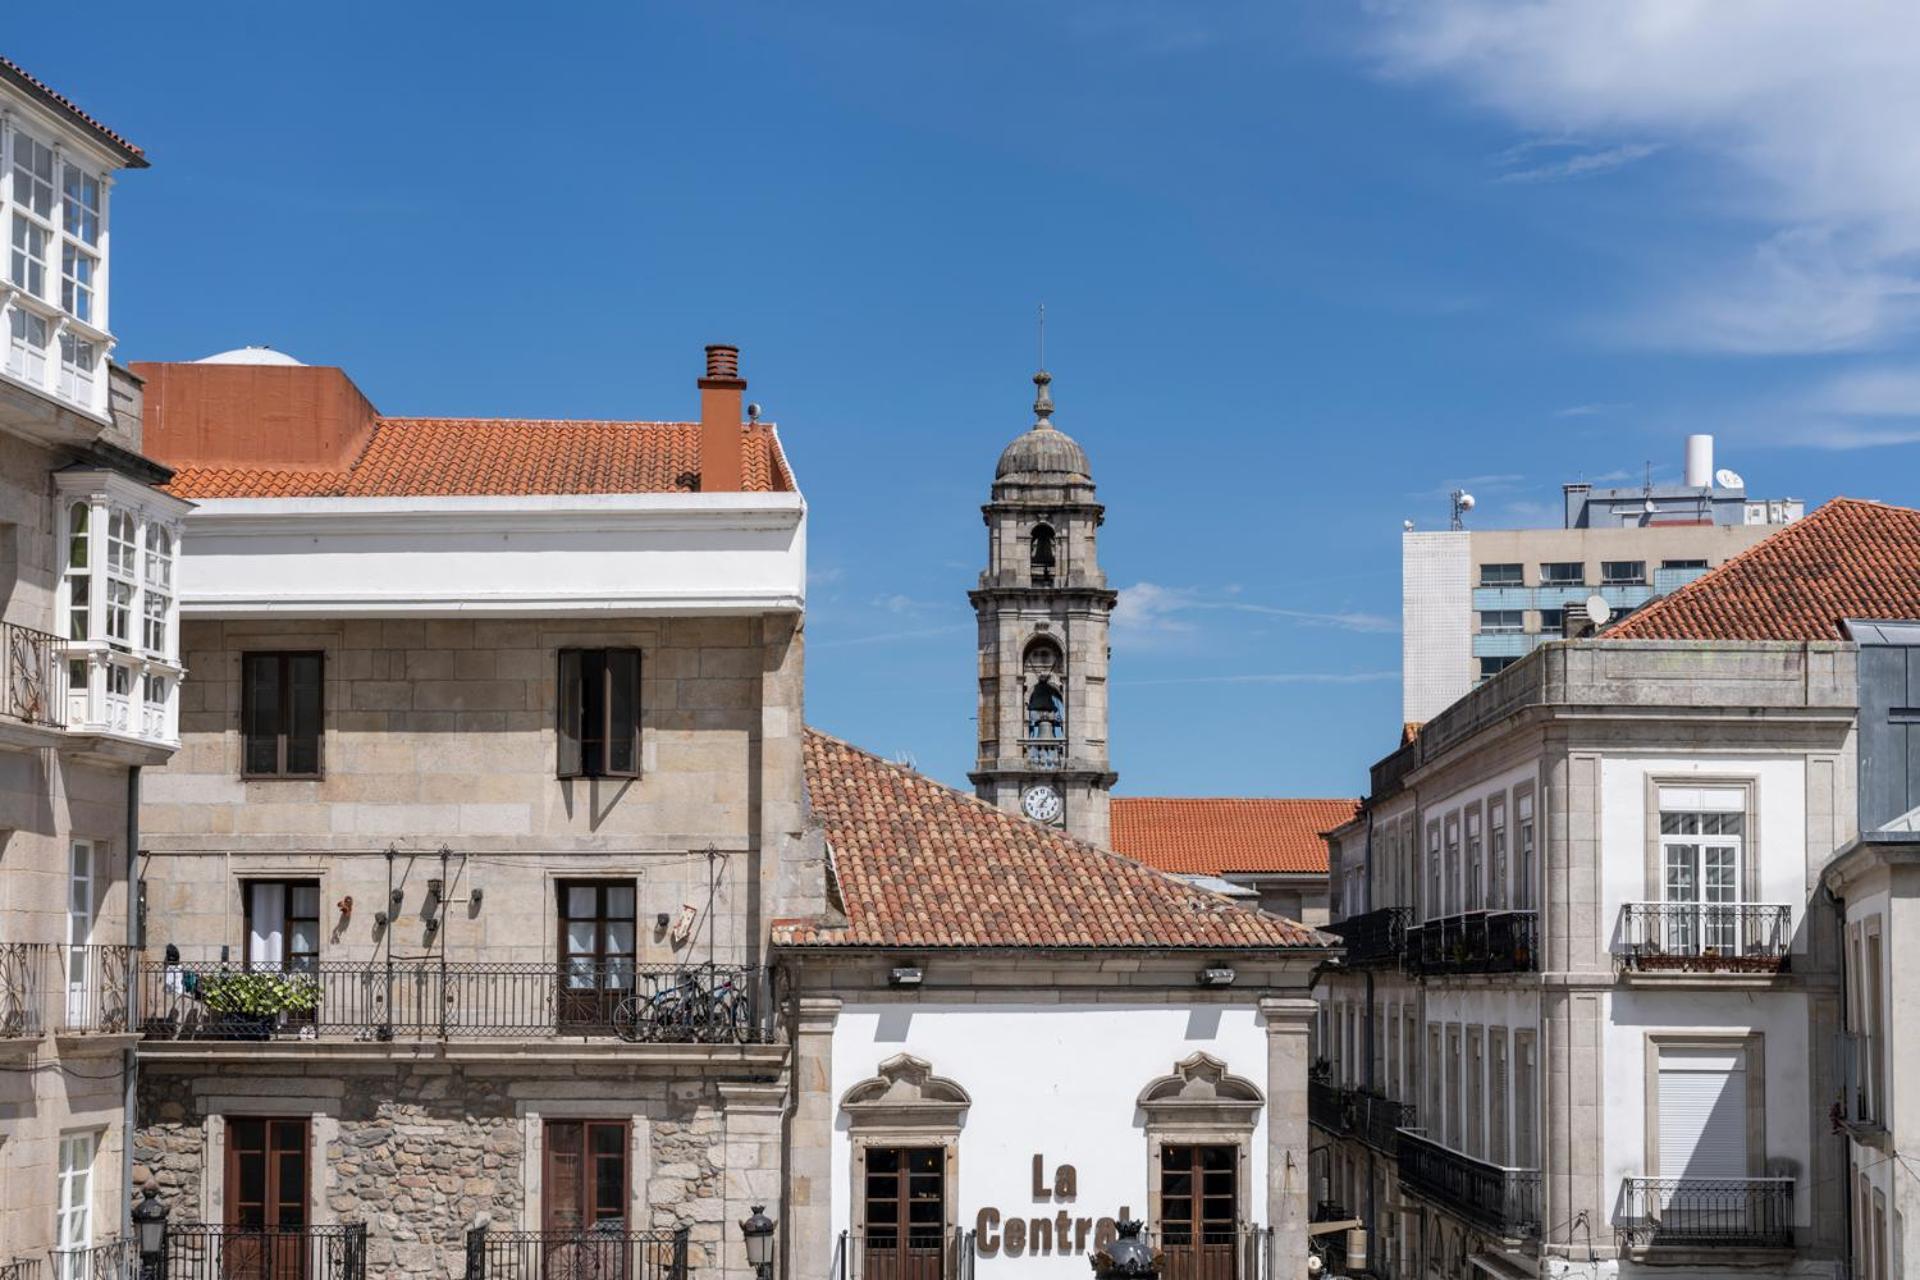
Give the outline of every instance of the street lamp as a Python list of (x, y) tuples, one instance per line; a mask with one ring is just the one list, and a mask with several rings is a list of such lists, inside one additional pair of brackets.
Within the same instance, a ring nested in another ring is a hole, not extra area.
[(754, 1268), (757, 1280), (771, 1280), (773, 1265), (773, 1239), (776, 1223), (764, 1213), (765, 1205), (754, 1205), (751, 1216), (740, 1223), (748, 1262)]
[(167, 1208), (159, 1202), (156, 1187), (149, 1185), (144, 1189), (141, 1201), (132, 1208), (131, 1214), (140, 1258), (140, 1273), (143, 1280), (155, 1280), (161, 1273), (161, 1264), (166, 1234)]

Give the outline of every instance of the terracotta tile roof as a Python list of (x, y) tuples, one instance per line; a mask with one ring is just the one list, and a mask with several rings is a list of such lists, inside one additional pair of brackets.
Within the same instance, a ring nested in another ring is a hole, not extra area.
[(1605, 639), (1757, 640), (1813, 641), (1842, 639), (1842, 619), (1920, 619), (1920, 511), (1841, 497), (1759, 542), (1671, 594), (1635, 612), (1602, 634)]
[(0, 77), (11, 81), (89, 130), (113, 149), (120, 152), (128, 167), (145, 168), (149, 166), (142, 149), (106, 126), (64, 96), (8, 58), (0, 55)]
[(1193, 798), (1115, 797), (1111, 804), (1112, 840), (1114, 850), (1166, 871), (1183, 874), (1278, 873), (1326, 874), (1329, 852), (1320, 835), (1351, 820), (1360, 807), (1357, 799)]
[[(695, 492), (698, 484), (699, 423), (380, 418), (361, 454), (345, 470), (323, 471), (181, 467), (167, 491), (191, 499), (289, 497), (459, 496)], [(793, 482), (771, 425), (744, 426), (743, 487), (750, 492), (790, 491)]]
[(826, 830), (846, 926), (790, 921), (775, 928), (778, 945), (911, 948), (1089, 948), (1230, 950), (1338, 946), (1336, 939), (1297, 923), (1244, 907), (1151, 868), (1021, 818), (811, 729), (805, 739), (806, 781), (811, 808)]

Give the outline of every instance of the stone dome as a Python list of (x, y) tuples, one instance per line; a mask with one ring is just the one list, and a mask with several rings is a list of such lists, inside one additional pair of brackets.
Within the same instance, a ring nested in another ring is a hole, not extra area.
[(1033, 426), (1009, 443), (999, 457), (995, 480), (1031, 476), (1051, 482), (1074, 481), (1091, 484), (1091, 468), (1087, 454), (1080, 444), (1053, 426), (1049, 418), (1053, 408), (1049, 393), (1050, 375), (1041, 370), (1033, 379), (1038, 389), (1035, 405), (1036, 420)]

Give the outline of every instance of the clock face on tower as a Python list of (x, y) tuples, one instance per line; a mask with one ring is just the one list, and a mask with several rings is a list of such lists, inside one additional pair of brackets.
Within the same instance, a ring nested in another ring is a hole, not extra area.
[(1025, 789), (1022, 798), (1022, 811), (1030, 818), (1038, 822), (1049, 823), (1057, 822), (1063, 812), (1063, 802), (1059, 792), (1048, 784), (1038, 784)]

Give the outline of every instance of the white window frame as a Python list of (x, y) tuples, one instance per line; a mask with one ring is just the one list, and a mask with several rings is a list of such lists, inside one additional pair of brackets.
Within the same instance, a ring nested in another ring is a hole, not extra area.
[(89, 1130), (61, 1134), (58, 1145), (55, 1196), (55, 1280), (86, 1280), (84, 1252), (95, 1243), (95, 1201), (94, 1173), (100, 1146), (100, 1132)]
[[(109, 208), (113, 163), (82, 143), (62, 138), (59, 128), (15, 111), (0, 110), (0, 249), (7, 257), (0, 277), (0, 321), (8, 335), (5, 374), (104, 422), (109, 415), (105, 363), (113, 342), (108, 328)], [(36, 250), (17, 283), (13, 260), (16, 229)], [(28, 161), (44, 169), (27, 177), (19, 162)]]
[(1488, 879), (1487, 884), (1486, 905), (1489, 910), (1504, 910), (1507, 904), (1508, 857), (1507, 852), (1507, 805), (1504, 793), (1489, 798), (1487, 806)]
[[(1738, 954), (1742, 948), (1739, 907), (1745, 902), (1748, 797), (1742, 787), (1657, 788), (1659, 803), (1658, 828), (1660, 901), (1669, 909), (1662, 914), (1662, 945), (1673, 954)], [(1696, 909), (1691, 915), (1675, 914), (1673, 908), (1691, 904)], [(1726, 826), (1730, 820), (1738, 832), (1713, 831), (1708, 828)], [(1676, 871), (1683, 872), (1684, 883), (1676, 884)]]
[[(65, 471), (56, 473), (55, 553), (61, 568), (55, 612), (66, 628), (64, 655), (68, 662), (67, 727), (75, 731), (119, 734), (143, 740), (178, 743), (178, 685), (184, 673), (179, 661), (178, 595), (175, 588), (182, 522), (189, 505), (112, 471)], [(165, 557), (147, 553), (156, 529), (169, 548)], [(75, 551), (83, 549), (86, 563), (74, 565)], [(151, 635), (163, 641), (157, 650), (146, 643)], [(84, 511), (84, 531), (75, 523)]]

